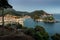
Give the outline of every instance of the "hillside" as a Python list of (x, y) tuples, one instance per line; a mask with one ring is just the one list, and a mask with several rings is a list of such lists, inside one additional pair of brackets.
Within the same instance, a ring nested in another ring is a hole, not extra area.
[[(4, 15), (9, 14), (19, 16), (29, 15), (30, 16), (36, 15), (40, 16), (44, 14), (49, 14), (42, 10), (37, 10), (29, 13), (29, 12), (17, 11), (13, 9), (9, 8), (4, 10)], [(1, 10), (0, 12), (0, 16), (2, 16)]]

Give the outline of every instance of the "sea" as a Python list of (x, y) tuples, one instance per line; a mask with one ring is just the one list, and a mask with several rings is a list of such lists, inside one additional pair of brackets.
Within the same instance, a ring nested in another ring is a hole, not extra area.
[[(24, 21), (24, 26), (27, 27), (32, 28), (30, 27), (34, 28), (36, 25), (43, 26), (41, 27), (45, 28), (46, 32), (49, 32), (47, 33), (51, 36), (57, 33), (60, 34), (60, 22), (54, 23), (50, 23), (38, 22), (38, 23), (33, 20), (32, 18), (29, 18)], [(54, 20), (60, 21), (60, 14), (53, 14), (53, 17), (56, 19)]]

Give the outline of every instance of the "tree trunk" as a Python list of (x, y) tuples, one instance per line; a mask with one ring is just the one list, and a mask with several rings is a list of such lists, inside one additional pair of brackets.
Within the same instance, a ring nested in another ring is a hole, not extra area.
[(2, 25), (4, 28), (4, 9), (2, 9)]

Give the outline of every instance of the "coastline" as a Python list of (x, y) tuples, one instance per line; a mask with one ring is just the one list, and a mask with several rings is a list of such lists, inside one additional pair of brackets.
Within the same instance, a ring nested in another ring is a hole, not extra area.
[(42, 19), (38, 19), (35, 21), (41, 22), (52, 23), (59, 23), (60, 21), (56, 20), (49, 21), (45, 21)]

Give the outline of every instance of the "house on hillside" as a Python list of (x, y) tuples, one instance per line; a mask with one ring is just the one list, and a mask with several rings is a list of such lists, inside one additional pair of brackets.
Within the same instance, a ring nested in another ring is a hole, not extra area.
[(43, 18), (53, 16), (52, 14), (48, 14), (45, 13), (39, 17)]

